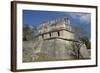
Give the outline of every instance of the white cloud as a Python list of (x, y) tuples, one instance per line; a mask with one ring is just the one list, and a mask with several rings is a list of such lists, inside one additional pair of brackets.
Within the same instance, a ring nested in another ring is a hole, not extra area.
[(74, 19), (78, 19), (80, 22), (84, 22), (88, 24), (89, 22), (90, 24), (91, 17), (89, 13), (72, 13), (68, 14)]

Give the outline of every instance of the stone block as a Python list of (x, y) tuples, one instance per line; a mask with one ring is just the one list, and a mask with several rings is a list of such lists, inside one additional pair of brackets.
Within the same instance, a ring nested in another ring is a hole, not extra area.
[(50, 38), (50, 35), (48, 34), (44, 34), (44, 39)]
[(58, 37), (58, 36), (57, 32), (51, 32), (51, 37)]

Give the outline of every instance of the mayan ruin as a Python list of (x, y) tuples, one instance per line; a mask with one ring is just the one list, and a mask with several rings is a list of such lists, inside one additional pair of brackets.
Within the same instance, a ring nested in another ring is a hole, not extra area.
[[(77, 40), (76, 41), (74, 30), (71, 26), (70, 24), (70, 20), (66, 17), (62, 18), (60, 18), (41, 23), (39, 27), (38, 28), (38, 32), (35, 39), (37, 40), (29, 42), (28, 41), (28, 45), (27, 43), (22, 44), (24, 45), (24, 48), (30, 47), (31, 48), (30, 50), (24, 49), (24, 52), (27, 53), (26, 51), (30, 51), (29, 56), (25, 56), (24, 59), (25, 62), (30, 61), (45, 61), (60, 60), (69, 60), (78, 59), (85, 58), (89, 58), (89, 54), (88, 53), (85, 45), (79, 42), (81, 41)], [(82, 48), (84, 48), (85, 51), (80, 54), (81, 51), (79, 50)], [(84, 55), (81, 54), (86, 54)], [(30, 55), (30, 60), (29, 58)]]
[(68, 18), (59, 19), (61, 18), (55, 20), (49, 21), (46, 23), (41, 24), (39, 28), (39, 35), (40, 33), (39, 38), (40, 40), (45, 39), (49, 39), (56, 38), (68, 40), (73, 40), (74, 42), (74, 31), (70, 25), (70, 22)]

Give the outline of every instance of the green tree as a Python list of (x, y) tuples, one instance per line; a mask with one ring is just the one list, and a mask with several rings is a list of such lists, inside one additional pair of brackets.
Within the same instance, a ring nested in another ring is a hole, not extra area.
[(26, 23), (23, 27), (23, 40), (26, 41), (30, 39), (28, 38), (30, 33), (30, 29), (28, 25)]
[(91, 43), (88, 37), (84, 36), (84, 37), (79, 38), (81, 42), (85, 44), (88, 50), (89, 49), (91, 48)]
[(26, 24), (24, 24), (23, 29), (23, 41), (26, 41), (33, 40), (34, 37), (36, 33), (36, 27), (34, 26), (30, 26)]
[(84, 29), (82, 25), (80, 25), (75, 27), (74, 26), (75, 31), (75, 35), (76, 39), (80, 40), (80, 41), (86, 45), (87, 49), (90, 49), (91, 47), (90, 37), (89, 34), (85, 29), (85, 27)]

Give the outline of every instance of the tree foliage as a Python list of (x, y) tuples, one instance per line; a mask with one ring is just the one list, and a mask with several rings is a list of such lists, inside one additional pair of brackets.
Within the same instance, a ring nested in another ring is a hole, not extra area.
[(84, 36), (86, 37), (82, 37), (81, 36), (80, 41), (86, 45), (87, 49), (90, 49), (91, 47), (91, 43), (88, 37)]
[(30, 26), (26, 24), (23, 26), (23, 41), (33, 40), (33, 39), (35, 35), (37, 30), (35, 26), (33, 25), (34, 26)]
[(74, 27), (75, 31), (75, 35), (76, 39), (80, 40), (80, 41), (86, 45), (87, 49), (90, 49), (91, 48), (91, 44), (90, 39), (89, 32), (86, 31), (85, 28), (84, 28), (81, 26), (78, 26)]

